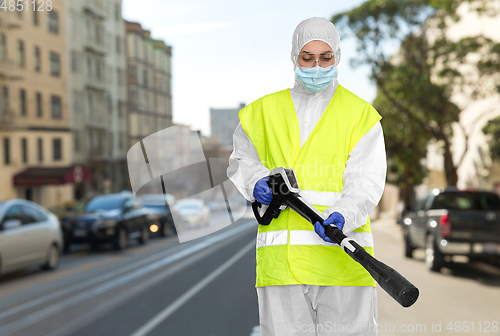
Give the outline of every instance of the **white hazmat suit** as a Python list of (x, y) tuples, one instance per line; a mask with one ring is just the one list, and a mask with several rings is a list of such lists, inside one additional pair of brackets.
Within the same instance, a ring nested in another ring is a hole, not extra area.
[[(303, 284), (301, 285), (271, 286), (257, 288), (261, 329), (261, 336), (320, 335), (377, 335), (377, 305), (376, 288), (369, 286), (320, 286)], [(344, 185), (341, 198), (333, 205), (323, 212), (325, 219), (333, 212), (339, 212), (345, 217), (344, 233), (348, 234), (365, 223), (368, 216), (378, 203), (384, 190), (387, 166), (385, 148), (381, 125), (378, 121), (361, 139), (349, 154), (343, 177)], [(229, 160), (228, 175), (245, 198), (254, 202), (253, 191), (255, 182), (271, 173), (261, 162), (255, 148), (240, 123), (235, 130), (233, 138), (234, 148)], [(290, 91), (299, 124), (301, 146), (304, 144), (332, 98), (338, 85), (337, 78), (323, 91), (310, 94), (306, 92), (301, 82), (295, 79), (295, 85)], [(324, 18), (313, 18), (302, 21), (297, 27), (293, 36), (291, 57), (294, 67), (298, 67), (297, 58), (302, 48), (311, 41), (319, 40), (329, 44), (334, 53), (335, 65), (338, 66), (341, 54), (339, 46), (340, 38), (338, 31), (330, 21)], [(301, 193), (306, 200), (308, 195)]]

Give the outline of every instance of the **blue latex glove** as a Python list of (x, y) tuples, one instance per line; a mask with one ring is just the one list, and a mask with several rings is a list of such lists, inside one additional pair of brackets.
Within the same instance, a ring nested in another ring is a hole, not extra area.
[(267, 176), (257, 181), (254, 188), (253, 195), (257, 201), (258, 201), (263, 204), (269, 205), (272, 200), (273, 196), (272, 192), (270, 188), (267, 183), (269, 176)]
[(334, 243), (333, 242), (330, 238), (325, 235), (325, 230), (324, 226), (326, 226), (332, 224), (336, 225), (340, 230), (342, 230), (345, 223), (345, 219), (344, 219), (343, 215), (338, 212), (333, 212), (328, 218), (324, 220), (323, 225), (322, 225), (318, 222), (314, 223), (315, 232), (325, 241), (330, 243)]

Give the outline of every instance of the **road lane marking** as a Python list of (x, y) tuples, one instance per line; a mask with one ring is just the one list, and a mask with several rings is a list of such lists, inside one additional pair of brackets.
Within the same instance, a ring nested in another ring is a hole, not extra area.
[(57, 328), (49, 331), (43, 336), (60, 336), (67, 335), (75, 331), (92, 322), (91, 319), (105, 311), (111, 309), (118, 304), (125, 301), (142, 292), (155, 285), (161, 281), (204, 258), (208, 255), (214, 252), (225, 245), (214, 245), (209, 248), (215, 251), (208, 251), (204, 254), (199, 253), (192, 255), (169, 268), (165, 271), (151, 278), (140, 284), (134, 286), (102, 304), (96, 306), (90, 311), (62, 325), (58, 325)]
[(145, 336), (152, 330), (184, 304), (188, 301), (217, 277), (229, 268), (253, 248), (255, 248), (255, 241), (253, 238), (247, 245), (236, 254), (199, 282), (189, 290), (149, 321), (130, 336)]
[[(159, 259), (172, 252), (170, 248), (168, 251), (164, 251), (153, 255), (144, 260), (140, 260), (124, 267), (122, 267), (114, 271), (106, 273), (102, 275), (77, 284), (41, 297), (17, 306), (13, 308), (0, 313), (0, 320), (4, 318), (48, 301), (75, 291), (77, 291), (114, 277), (155, 260)], [(174, 251), (181, 248), (177, 246), (172, 248)]]
[[(199, 251), (207, 247), (255, 226), (255, 221), (251, 220), (234, 228), (205, 239), (198, 243), (150, 264), (137, 269), (121, 277), (105, 282), (98, 286), (77, 294), (61, 301), (45, 307), (38, 311), (23, 317), (16, 321), (7, 324), (0, 327), (0, 335), (5, 335), (27, 327), (48, 318), (48, 317), (77, 304), (104, 293), (159, 269)], [(0, 314), (0, 319), (13, 314), (13, 311), (18, 312), (40, 304), (43, 300), (47, 301), (42, 297), (4, 312)], [(48, 295), (57, 297), (63, 295), (57, 292)], [(68, 289), (59, 292), (68, 293)]]
[[(143, 260), (140, 260), (132, 264), (123, 267), (116, 270), (88, 280), (58, 291), (52, 293), (9, 309), (0, 313), (0, 320), (4, 318), (41, 304), (64, 295), (86, 288), (114, 277), (139, 267), (155, 260), (162, 258), (166, 255), (170, 254), (174, 251), (183, 249), (182, 245), (172, 247), (171, 249), (153, 255)], [(245, 225), (251, 221), (242, 224)], [(232, 230), (239, 228), (237, 227)]]

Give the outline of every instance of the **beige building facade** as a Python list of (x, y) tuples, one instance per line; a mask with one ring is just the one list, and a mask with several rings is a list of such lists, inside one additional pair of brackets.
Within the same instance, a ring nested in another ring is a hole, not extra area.
[[(51, 10), (36, 12), (31, 8), (15, 11), (1, 11), (0, 16), (0, 201), (13, 198), (22, 198), (32, 200), (47, 208), (73, 199), (73, 183), (62, 175), (72, 174), (72, 151), (68, 102), (68, 77), (66, 59), (66, 36), (64, 28), (66, 17), (64, 0), (53, 0)], [(79, 169), (78, 180), (82, 176)]]

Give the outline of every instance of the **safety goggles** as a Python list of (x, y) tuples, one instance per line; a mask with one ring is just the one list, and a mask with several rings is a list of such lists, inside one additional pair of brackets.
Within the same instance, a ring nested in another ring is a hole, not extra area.
[(327, 51), (329, 52), (319, 53), (301, 52), (298, 56), (298, 65), (302, 67), (314, 67), (319, 65), (325, 68), (335, 64), (335, 59), (332, 51)]

